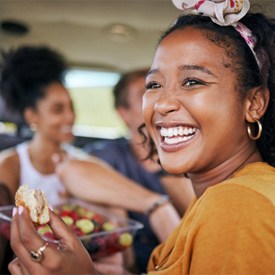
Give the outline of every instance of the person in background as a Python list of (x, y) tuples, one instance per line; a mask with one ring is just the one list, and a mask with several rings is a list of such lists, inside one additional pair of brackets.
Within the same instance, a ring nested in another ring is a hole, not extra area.
[(1, 69), (0, 92), (6, 107), (11, 113), (15, 113), (20, 115), (33, 131), (32, 139), (6, 150), (0, 152), (0, 181), (7, 186), (12, 198), (20, 185), (24, 184), (28, 184), (30, 188), (42, 189), (46, 194), (51, 205), (63, 202), (66, 195), (65, 188), (55, 171), (55, 165), (53, 161), (53, 155), (61, 155), (73, 157), (84, 157), (85, 154), (68, 144), (73, 141), (73, 134), (72, 130), (75, 118), (75, 114), (72, 101), (68, 91), (64, 85), (64, 75), (68, 67), (62, 55), (59, 53), (47, 47), (41, 46), (36, 47), (30, 46), (23, 46), (15, 50), (11, 50), (3, 53), (1, 63)]
[[(147, 270), (148, 274), (273, 274), (275, 269), (275, 256), (274, 252), (275, 236), (275, 120), (275, 34), (272, 23), (262, 13), (249, 13), (249, 1), (220, 1), (174, 0), (175, 5), (185, 11), (162, 36), (157, 46), (151, 68), (146, 78), (146, 90), (143, 100), (143, 115), (147, 131), (151, 141), (151, 154), (157, 150), (161, 165), (167, 172), (177, 174), (186, 174), (192, 182), (197, 199), (185, 214), (180, 224), (167, 240), (153, 251)], [(27, 212), (21, 207), (14, 209), (12, 224), (12, 247), (18, 257), (10, 264), (9, 269), (15, 274), (22, 274), (26, 270), (32, 274), (48, 274), (73, 273), (96, 274), (97, 270), (92, 260), (86, 255), (78, 240), (52, 212), (50, 225), (67, 246), (65, 251), (57, 250), (55, 246), (49, 244), (43, 253), (44, 257), (39, 265), (31, 259), (29, 251), (38, 249), (46, 243), (34, 231)], [(152, 208), (152, 196), (148, 194), (136, 194), (124, 184), (123, 191), (124, 201), (117, 191), (116, 203), (138, 208), (144, 213)], [(150, 224), (154, 223), (169, 207), (169, 202), (150, 213)], [(189, 134), (175, 135), (182, 127), (188, 130)], [(89, 192), (86, 197), (92, 199), (97, 198), (97, 193)], [(70, 161), (60, 168), (69, 169)], [(158, 200), (153, 202), (153, 206), (161, 204)], [(173, 129), (173, 135), (169, 135), (169, 129)]]
[[(145, 92), (145, 78), (149, 68), (145, 68), (128, 72), (122, 75), (120, 79), (113, 89), (114, 105), (117, 112), (128, 129), (129, 138), (122, 138), (109, 141), (94, 142), (85, 145), (84, 150), (89, 153), (102, 159), (108, 163), (115, 169), (135, 182), (149, 190), (162, 194), (168, 194), (175, 207), (178, 209), (180, 215), (182, 215), (195, 195), (190, 181), (184, 177), (175, 177), (164, 172), (156, 159), (146, 159), (149, 150), (143, 144), (143, 138), (139, 131), (139, 126), (143, 124), (142, 113), (142, 98)], [(134, 249), (137, 268), (138, 272), (145, 272), (151, 252), (159, 244), (159, 240), (150, 227), (147, 217), (141, 213), (130, 211), (129, 217), (144, 223), (144, 228), (137, 231), (134, 242)], [(174, 184), (176, 179), (177, 185)]]

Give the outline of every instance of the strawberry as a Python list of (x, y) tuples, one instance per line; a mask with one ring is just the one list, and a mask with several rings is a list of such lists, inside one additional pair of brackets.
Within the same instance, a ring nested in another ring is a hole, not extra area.
[(47, 231), (49, 232), (45, 232), (43, 235), (46, 239), (51, 240), (56, 240), (57, 239), (53, 233), (52, 231)]

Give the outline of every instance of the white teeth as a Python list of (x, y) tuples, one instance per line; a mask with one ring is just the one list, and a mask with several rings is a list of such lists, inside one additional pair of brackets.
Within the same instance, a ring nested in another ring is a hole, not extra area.
[(164, 142), (168, 144), (175, 144), (177, 143), (186, 141), (192, 138), (194, 136), (185, 136), (183, 137), (179, 136), (175, 138), (170, 139), (172, 138), (167, 138), (167, 136), (164, 140)]
[(170, 137), (172, 137), (174, 134), (173, 128), (169, 128), (166, 135)]
[(189, 129), (186, 129), (185, 127), (184, 131), (185, 132), (182, 134), (187, 135), (189, 134)]
[(167, 128), (161, 127), (160, 132), (161, 136), (166, 137), (184, 136), (189, 135), (195, 133), (196, 129), (197, 128), (191, 127), (186, 127), (178, 126), (180, 127), (175, 127)]
[(196, 128), (192, 127), (188, 127), (178, 126), (180, 127), (175, 127), (167, 128), (161, 127), (160, 132), (160, 134), (163, 138), (164, 136), (164, 142), (168, 144), (175, 144), (177, 143), (186, 141), (192, 138), (194, 133), (196, 132)]
[(188, 130), (188, 134), (191, 134), (195, 132), (193, 130), (195, 129), (191, 128)]
[(64, 133), (71, 133), (72, 131), (72, 127), (70, 126), (62, 126), (60, 129), (61, 132)]

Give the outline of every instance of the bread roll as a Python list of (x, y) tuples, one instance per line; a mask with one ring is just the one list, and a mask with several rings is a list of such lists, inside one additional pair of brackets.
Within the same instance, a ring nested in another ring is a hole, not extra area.
[(49, 212), (48, 203), (45, 195), (43, 191), (39, 190), (31, 189), (29, 189), (28, 185), (21, 185), (17, 191), (15, 195), (15, 204), (17, 207), (20, 205), (28, 209), (31, 218), (34, 224), (41, 225), (48, 223), (50, 218), (49, 216)]

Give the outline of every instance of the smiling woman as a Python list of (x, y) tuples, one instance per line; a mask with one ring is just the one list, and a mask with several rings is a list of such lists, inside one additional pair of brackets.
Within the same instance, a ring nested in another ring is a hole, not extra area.
[[(177, 7), (184, 10), (184, 14), (178, 18), (160, 38), (146, 82), (146, 91), (143, 97), (143, 115), (152, 156), (157, 150), (160, 163), (167, 172), (187, 176), (191, 179), (197, 198), (182, 219), (180, 224), (167, 240), (153, 251), (147, 269), (147, 274), (273, 274), (275, 269), (274, 245), (275, 241), (275, 103), (275, 36), (273, 23), (262, 14), (248, 12), (250, 4), (248, 0), (207, 0), (203, 1), (191, 0), (172, 0)], [(13, 248), (18, 254), (18, 258), (10, 267), (15, 271), (24, 266), (31, 273), (51, 273), (53, 266), (49, 263), (54, 259), (59, 259), (53, 269), (64, 273), (69, 270), (75, 273), (86, 264), (83, 273), (94, 274), (96, 266), (91, 259), (80, 260), (79, 255), (83, 252), (73, 235), (67, 231), (65, 226), (61, 227), (57, 220), (53, 220), (51, 225), (57, 232), (66, 234), (68, 251), (48, 250), (45, 258), (39, 266), (35, 265), (26, 253), (32, 246), (30, 239), (39, 238), (28, 224), (27, 215), (15, 215), (13, 219)], [(148, 194), (140, 195), (127, 185), (117, 182), (112, 199), (119, 206), (136, 207), (141, 213), (147, 213), (148, 205)], [(170, 205), (166, 204), (156, 209), (148, 218), (151, 225), (156, 225)], [(88, 196), (92, 199), (98, 198), (95, 191), (103, 186), (106, 191), (109, 181), (102, 181), (97, 187), (94, 183)], [(26, 225), (24, 233), (29, 233), (29, 238), (22, 239), (22, 231), (19, 231), (20, 225)], [(80, 191), (82, 182), (76, 187)]]
[(55, 165), (52, 158), (53, 154), (66, 155), (73, 155), (72, 147), (68, 145), (74, 138), (72, 130), (75, 119), (75, 113), (71, 98), (68, 90), (64, 84), (64, 75), (67, 69), (67, 64), (60, 54), (46, 47), (30, 47), (26, 46), (4, 53), (2, 57), (1, 80), (1, 95), (8, 109), (18, 113), (22, 116), (33, 132), (33, 137), (30, 141), (22, 143), (6, 151), (1, 152), (0, 157), (0, 181), (4, 183), (8, 188), (13, 198), (18, 186), (26, 183), (32, 188), (44, 190), (49, 200), (52, 205), (60, 202), (64, 199), (65, 189), (55, 172)]
[[(144, 116), (153, 138), (158, 150), (164, 169), (172, 173), (181, 174), (189, 171), (200, 172), (205, 168), (205, 163), (210, 163), (209, 168), (214, 168), (235, 153), (236, 144), (240, 143), (240, 136), (232, 135), (233, 131), (242, 132), (245, 128), (245, 121), (239, 123), (243, 107), (235, 103), (239, 95), (232, 92), (237, 84), (235, 77), (235, 72), (232, 68), (232, 61), (224, 53), (224, 49), (206, 39), (204, 33), (191, 27), (187, 27), (182, 31), (176, 31), (170, 34), (168, 39), (164, 39), (158, 48), (150, 71), (147, 78), (147, 91), (144, 97)], [(173, 46), (178, 51), (173, 51), (173, 62), (168, 62), (172, 56), (165, 53)], [(241, 139), (245, 146), (246, 131), (243, 132)], [(198, 160), (197, 156), (203, 153), (204, 157)], [(222, 150), (223, 154), (217, 158), (217, 154)], [(187, 54), (191, 48), (193, 54)], [(181, 157), (184, 151), (185, 158)], [(209, 106), (217, 106), (210, 109)]]

